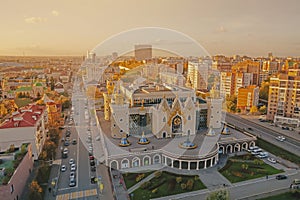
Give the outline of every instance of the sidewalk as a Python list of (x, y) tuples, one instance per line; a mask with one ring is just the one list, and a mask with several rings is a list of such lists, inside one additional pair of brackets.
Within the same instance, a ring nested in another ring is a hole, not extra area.
[(115, 192), (115, 196), (117, 200), (125, 200), (130, 199), (128, 195), (126, 187), (122, 174), (117, 170), (113, 170), (111, 171), (112, 183), (112, 187), (113, 187)]
[(97, 173), (97, 177), (101, 176), (101, 182), (103, 183), (104, 187), (104, 188), (101, 194), (100, 191), (99, 187), (96, 189), (98, 190), (100, 199), (114, 200), (113, 194), (112, 185), (108, 170), (107, 166), (100, 164), (101, 165), (97, 165), (96, 171)]

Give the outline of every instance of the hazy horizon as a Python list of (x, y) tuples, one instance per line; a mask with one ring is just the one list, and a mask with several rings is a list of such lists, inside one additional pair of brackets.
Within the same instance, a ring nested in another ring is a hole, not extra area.
[(274, 56), (283, 57), (291, 56), (300, 57), (300, 27), (295, 24), (300, 18), (300, 1), (292, 0), (276, 2), (271, 0), (260, 1), (256, 0), (247, 2), (236, 0), (223, 1), (193, 0), (182, 1), (178, 0), (169, 0), (161, 1), (157, 0), (149, 1), (128, 0), (124, 1), (92, 0), (88, 1), (80, 0), (63, 0), (41, 1), (35, 0), (21, 1), (13, 0), (2, 3), (1, 22), (3, 26), (0, 36), (0, 56), (84, 56), (87, 50), (91, 50), (108, 38), (121, 32), (141, 27), (158, 27), (170, 29), (186, 34), (198, 42), (212, 55), (220, 54), (230, 56), (237, 54), (256, 57), (267, 56), (268, 52), (272, 52)]

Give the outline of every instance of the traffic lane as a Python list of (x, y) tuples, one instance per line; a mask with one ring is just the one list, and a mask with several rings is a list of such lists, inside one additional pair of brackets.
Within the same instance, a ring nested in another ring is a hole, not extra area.
[[(95, 172), (91, 172), (90, 169), (89, 157), (87, 149), (83, 143), (85, 143), (85, 141), (81, 141), (86, 139), (87, 138), (79, 137), (80, 138), (78, 142), (79, 148), (79, 161), (78, 165), (79, 177), (79, 181), (78, 185), (79, 189), (84, 189), (95, 188), (96, 186), (95, 184), (91, 185), (90, 182), (90, 177), (96, 175)], [(85, 120), (84, 115), (80, 115), (80, 113), (85, 113), (84, 112), (85, 108), (78, 106), (75, 108), (79, 113), (76, 117), (75, 122), (77, 122), (76, 130), (82, 132), (87, 132), (87, 128), (89, 127), (89, 123)], [(81, 103), (79, 100), (79, 104), (83, 104)], [(84, 101), (84, 100), (85, 99), (81, 100)]]
[[(292, 181), (297, 178), (300, 178), (299, 172), (297, 172), (297, 174), (290, 175), (289, 174), (287, 179), (281, 180), (276, 180), (275, 177), (276, 175), (269, 176), (268, 179), (264, 178), (258, 179), (242, 182), (236, 183), (231, 187), (224, 187), (229, 191), (230, 197), (230, 199), (242, 199), (264, 193), (269, 192), (271, 193), (272, 191), (282, 189), (289, 189), (289, 187)], [(211, 191), (206, 192), (200, 190), (198, 194), (190, 196), (186, 196), (181, 198), (175, 198), (183, 200), (188, 198), (190, 200), (206, 200), (207, 197)]]
[[(74, 130), (75, 130), (74, 127), (70, 127), (71, 132), (70, 139), (70, 145), (68, 146), (64, 146), (62, 142), (62, 145), (63, 149), (66, 148), (68, 148), (68, 157), (66, 158), (62, 158), (62, 165), (66, 165), (67, 169), (65, 172), (60, 172), (59, 183), (59, 189), (62, 189), (69, 188), (70, 175), (71, 171), (70, 169), (71, 167), (69, 163), (69, 161), (72, 157), (75, 161), (75, 162), (78, 160), (77, 155), (77, 144), (75, 145), (72, 144), (72, 140), (75, 139), (78, 141), (78, 136)], [(64, 135), (64, 139), (66, 139), (66, 136), (64, 132), (63, 137)], [(76, 172), (77, 174), (77, 169)]]
[(284, 135), (281, 130), (273, 130), (272, 127), (264, 127), (266, 126), (259, 124), (264, 122), (257, 122), (257, 123), (250, 120), (245, 119), (238, 116), (236, 115), (228, 114), (227, 113), (226, 118), (229, 118), (234, 119), (247, 124), (248, 125), (253, 127), (257, 130), (258, 129), (262, 131), (266, 131), (267, 132), (273, 136), (278, 137), (276, 136), (283, 135), (286, 137), (288, 142), (296, 146), (300, 146), (300, 142), (295, 139), (288, 136), (289, 135)]
[(253, 130), (252, 131), (248, 130), (247, 131), (261, 138), (271, 142), (277, 146), (278, 146), (291, 152), (297, 155), (300, 154), (300, 144), (298, 145), (293, 144), (288, 141), (281, 142), (276, 139), (276, 137), (273, 133), (272, 130), (266, 129), (263, 131), (259, 128), (261, 127), (253, 126), (253, 122), (249, 123), (248, 122), (248, 121), (239, 120), (235, 118), (231, 117), (227, 117), (226, 119), (226, 123), (227, 122), (241, 128), (241, 127), (245, 127), (249, 128), (250, 126)]

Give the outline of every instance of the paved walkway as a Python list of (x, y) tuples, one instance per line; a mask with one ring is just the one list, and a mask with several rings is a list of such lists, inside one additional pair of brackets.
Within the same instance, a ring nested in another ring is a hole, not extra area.
[(117, 170), (113, 170), (111, 171), (112, 183), (112, 187), (114, 188), (115, 196), (117, 200), (125, 200), (130, 199), (128, 195), (126, 187), (122, 174)]
[(132, 193), (134, 191), (140, 187), (143, 183), (148, 181), (155, 177), (155, 172), (151, 174), (144, 179), (139, 182), (130, 188), (128, 190), (128, 194)]

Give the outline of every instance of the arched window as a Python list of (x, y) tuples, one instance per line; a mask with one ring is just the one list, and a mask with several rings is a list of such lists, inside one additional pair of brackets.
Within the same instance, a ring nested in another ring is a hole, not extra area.
[(166, 122), (166, 118), (164, 116), (163, 118), (163, 122)]
[(189, 114), (188, 119), (189, 120), (191, 120), (191, 116)]

